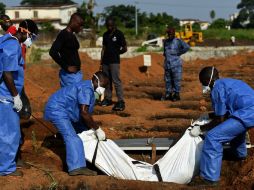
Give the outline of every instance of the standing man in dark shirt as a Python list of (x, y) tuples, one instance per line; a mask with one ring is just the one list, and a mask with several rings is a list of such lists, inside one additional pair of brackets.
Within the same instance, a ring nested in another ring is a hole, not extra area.
[(115, 88), (118, 101), (111, 110), (118, 111), (123, 111), (125, 108), (125, 104), (123, 96), (123, 91), (122, 84), (120, 78), (120, 54), (122, 54), (126, 52), (127, 51), (127, 47), (124, 35), (121, 31), (117, 29), (113, 18), (107, 18), (106, 23), (107, 30), (103, 35), (103, 46), (101, 54), (101, 63), (102, 71), (106, 73), (109, 77), (110, 81), (110, 84), (108, 88), (106, 88), (104, 101), (103, 99), (101, 106), (107, 106), (112, 105), (112, 81), (113, 83)]
[(78, 33), (82, 30), (84, 22), (84, 21), (81, 15), (77, 13), (73, 13), (71, 17), (69, 23), (66, 28), (61, 31), (60, 32), (57, 37), (52, 46), (49, 53), (50, 55), (53, 59), (61, 68), (59, 74), (61, 87), (68, 86), (75, 83), (79, 82), (82, 80), (83, 76), (82, 72), (80, 71), (81, 65), (80, 56), (79, 58), (78, 50), (80, 46), (78, 41), (74, 33)]

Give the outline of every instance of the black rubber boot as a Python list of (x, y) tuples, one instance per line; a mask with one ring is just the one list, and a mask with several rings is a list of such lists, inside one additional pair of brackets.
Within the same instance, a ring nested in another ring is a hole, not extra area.
[(202, 187), (215, 187), (219, 185), (218, 181), (212, 181), (201, 178), (197, 178), (188, 184), (189, 186)]
[(123, 111), (125, 108), (125, 102), (123, 101), (118, 101), (114, 106), (112, 109), (114, 111)]
[(180, 94), (179, 93), (175, 93), (173, 96), (172, 100), (173, 102), (181, 100), (180, 99)]
[(96, 176), (97, 174), (97, 172), (89, 169), (85, 167), (80, 168), (76, 169), (75, 169), (69, 172), (69, 175), (72, 176), (82, 175), (91, 176)]
[(112, 105), (112, 101), (107, 99), (105, 99), (101, 102), (101, 106), (104, 107)]
[(9, 176), (22, 177), (23, 176), (23, 172), (17, 170), (13, 172), (7, 175)]
[(165, 101), (169, 100), (172, 101), (173, 97), (172, 93), (168, 94), (167, 94), (161, 98), (161, 101)]

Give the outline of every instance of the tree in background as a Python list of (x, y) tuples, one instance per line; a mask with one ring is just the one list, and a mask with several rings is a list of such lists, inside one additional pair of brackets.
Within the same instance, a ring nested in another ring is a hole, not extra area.
[(150, 13), (150, 14), (148, 18), (146, 19), (148, 20), (147, 23), (144, 23), (150, 27), (156, 27), (161, 28), (161, 27), (165, 28), (168, 27), (172, 27), (178, 29), (180, 28), (179, 24), (179, 20), (170, 15), (166, 14), (168, 13), (162, 12), (164, 13), (159, 13), (155, 15), (156, 14)]
[(70, 0), (22, 0), (20, 4), (23, 5), (41, 5), (56, 4), (74, 4), (74, 2)]
[[(165, 32), (165, 30), (168, 26), (171, 27), (178, 29), (180, 28), (179, 24), (179, 20), (168, 14), (164, 12), (165, 13), (160, 13), (156, 14), (152, 13), (148, 14), (145, 12), (138, 11), (138, 20), (139, 30), (143, 33), (158, 33), (160, 34)], [(126, 29), (134, 29), (135, 25), (135, 6), (130, 5), (124, 6), (126, 5), (119, 5), (117, 6), (113, 5), (115, 6), (110, 6), (105, 8), (103, 13), (102, 15), (104, 19), (110, 16), (110, 17), (114, 17), (116, 19), (116, 23), (119, 27), (123, 27)]]
[(89, 36), (90, 40), (90, 46), (93, 47), (96, 45), (96, 27), (98, 23), (99, 16), (94, 18), (93, 11), (95, 5), (95, 1), (93, 0), (89, 0), (87, 4), (84, 0), (83, 2), (79, 8), (78, 8), (77, 12), (81, 14), (84, 20), (84, 27), (86, 28), (90, 28), (91, 30), (92, 31), (87, 34)]
[(237, 5), (237, 9), (240, 9), (239, 14), (236, 19), (232, 22), (232, 28), (244, 28), (242, 27), (249, 28), (254, 28), (254, 1), (252, 0), (241, 0), (241, 2)]
[(192, 24), (192, 27), (193, 31), (201, 31), (201, 27), (199, 23), (196, 22)]
[(216, 15), (215, 11), (213, 10), (211, 10), (210, 13), (210, 17), (212, 21), (213, 21)]
[(221, 18), (214, 20), (210, 26), (209, 25), (209, 29), (225, 29), (228, 24), (228, 23), (229, 22), (224, 19)]
[(6, 7), (4, 3), (0, 2), (0, 15), (3, 14), (5, 14), (5, 7)]
[(112, 6), (111, 6), (104, 8), (103, 16), (104, 18), (104, 22), (107, 17), (114, 17), (118, 26), (122, 26), (128, 28), (133, 28), (135, 25), (135, 6), (130, 5), (124, 6), (126, 5), (120, 5), (116, 6), (114, 5)]
[(48, 32), (53, 32), (55, 29), (53, 25), (52, 26), (51, 22), (45, 22), (40, 24), (41, 30), (41, 31)]
[(92, 11), (90, 12), (88, 8), (88, 4), (84, 1), (83, 2), (79, 8), (78, 8), (77, 12), (82, 15), (82, 17), (84, 20), (84, 27), (86, 28), (90, 28), (92, 21), (93, 18), (94, 20)]

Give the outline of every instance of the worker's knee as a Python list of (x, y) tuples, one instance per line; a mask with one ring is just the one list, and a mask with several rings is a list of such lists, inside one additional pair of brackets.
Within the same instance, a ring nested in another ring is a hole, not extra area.
[(221, 151), (222, 147), (222, 143), (216, 134), (217, 133), (214, 133), (211, 131), (212, 132), (208, 132), (205, 137), (204, 145), (204, 149), (207, 150), (212, 150)]
[(69, 142), (71, 142), (73, 144), (80, 144), (81, 143), (82, 144), (81, 140), (77, 134), (76, 134), (68, 133), (70, 134), (66, 134), (63, 138), (64, 138), (64, 141)]

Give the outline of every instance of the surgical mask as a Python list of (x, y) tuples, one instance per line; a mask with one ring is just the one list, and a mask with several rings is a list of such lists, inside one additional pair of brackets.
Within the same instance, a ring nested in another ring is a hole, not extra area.
[(32, 44), (32, 40), (29, 36), (27, 33), (27, 39), (22, 43), (25, 44), (27, 48), (30, 48)]
[(100, 97), (98, 93), (96, 92), (94, 92), (95, 99), (98, 100), (100, 99)]
[(214, 71), (214, 67), (212, 67), (212, 71), (208, 85), (209, 86), (206, 86), (202, 85), (202, 92), (203, 94), (207, 94), (211, 92), (210, 84), (212, 80)]
[(211, 90), (210, 86), (204, 86), (203, 84), (202, 89), (202, 93), (204, 94), (208, 94)]
[(104, 94), (105, 90), (105, 88), (100, 86), (100, 82), (98, 76), (94, 74), (94, 75), (96, 78), (98, 82), (98, 86), (95, 90), (98, 94), (98, 95), (102, 96), (100, 95)]
[(99, 87), (96, 88), (96, 92), (100, 95), (103, 95), (105, 91), (105, 88), (99, 86)]

